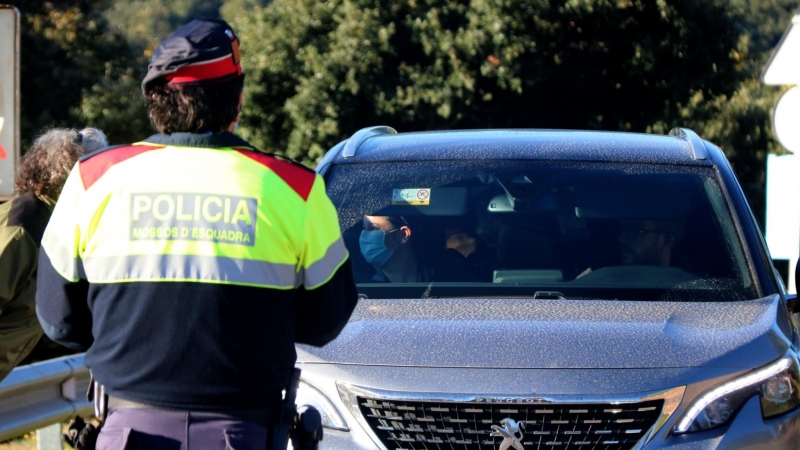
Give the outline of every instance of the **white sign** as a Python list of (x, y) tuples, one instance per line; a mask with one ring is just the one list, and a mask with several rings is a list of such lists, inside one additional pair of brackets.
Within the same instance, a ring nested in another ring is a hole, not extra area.
[(776, 105), (773, 112), (773, 131), (777, 139), (781, 145), (791, 152), (800, 152), (800, 87), (794, 86), (788, 90), (781, 96)]
[(800, 24), (800, 15), (795, 15), (767, 64), (762, 75), (762, 81), (768, 85), (789, 85), (800, 84)]
[[(800, 247), (800, 191), (800, 156), (794, 155), (777, 155), (771, 154), (767, 156), (766, 179), (766, 239), (771, 256), (775, 259), (797, 260)], [(790, 271), (794, 272), (794, 267), (790, 267)]]
[(0, 9), (0, 198), (8, 198), (13, 195), (14, 183), (17, 162), (19, 158), (19, 32), (19, 13), (14, 7), (3, 5)]

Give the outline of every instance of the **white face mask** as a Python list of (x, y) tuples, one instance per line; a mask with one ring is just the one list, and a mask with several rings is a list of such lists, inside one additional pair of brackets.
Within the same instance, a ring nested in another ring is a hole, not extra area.
[(390, 231), (376, 230), (366, 230), (362, 231), (359, 240), (361, 251), (367, 262), (378, 267), (384, 266), (389, 259), (393, 254), (394, 249), (389, 249), (385, 244), (385, 235), (398, 230), (399, 228)]

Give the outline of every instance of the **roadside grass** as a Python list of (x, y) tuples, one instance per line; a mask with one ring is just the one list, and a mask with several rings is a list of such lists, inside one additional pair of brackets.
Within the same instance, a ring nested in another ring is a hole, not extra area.
[(22, 437), (3, 442), (0, 443), (0, 450), (37, 450), (36, 436), (36, 432), (31, 432), (22, 436)]
[[(35, 431), (32, 431), (20, 437), (8, 441), (0, 442), (0, 450), (37, 450), (37, 439)], [(71, 420), (62, 424), (62, 433), (66, 433), (71, 422)], [(67, 450), (71, 449), (68, 444), (62, 443), (62, 448)], [(89, 422), (97, 426), (98, 422), (92, 417)]]

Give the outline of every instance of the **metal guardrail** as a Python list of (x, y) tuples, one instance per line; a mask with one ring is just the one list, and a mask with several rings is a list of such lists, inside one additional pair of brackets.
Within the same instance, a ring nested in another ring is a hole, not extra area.
[(89, 370), (83, 365), (83, 354), (59, 358), (16, 368), (0, 383), (0, 442), (18, 437), (32, 431), (57, 423), (62, 423), (76, 416), (93, 417), (93, 404), (86, 401), (86, 393), (89, 383)]

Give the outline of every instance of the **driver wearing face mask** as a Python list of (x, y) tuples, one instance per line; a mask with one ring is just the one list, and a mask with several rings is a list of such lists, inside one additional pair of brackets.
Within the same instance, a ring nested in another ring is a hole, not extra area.
[(415, 282), (431, 282), (434, 277), (434, 270), (419, 261), (410, 240), (412, 235), (412, 229), (402, 216), (375, 216), (365, 215), (363, 222), (363, 230), (359, 240), (361, 252), (368, 262), (377, 270), (371, 281), (378, 282), (404, 283)]

